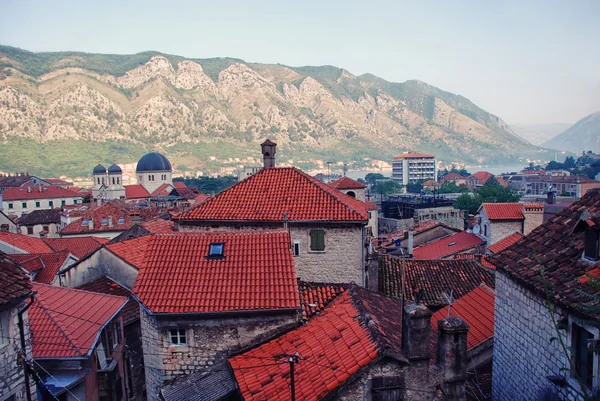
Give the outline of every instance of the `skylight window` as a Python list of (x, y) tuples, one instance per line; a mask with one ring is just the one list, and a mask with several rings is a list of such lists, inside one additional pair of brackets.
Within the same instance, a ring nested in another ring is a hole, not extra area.
[(84, 219), (82, 222), (83, 227), (84, 226), (88, 226), (89, 225), (89, 221), (88, 219)]
[(103, 225), (107, 225), (108, 223), (108, 219), (106, 218), (102, 218), (101, 223)]
[(124, 218), (122, 217), (121, 216), (118, 220), (117, 224), (124, 224), (125, 222)]
[(220, 242), (210, 243), (209, 253), (208, 257), (223, 257), (224, 243)]

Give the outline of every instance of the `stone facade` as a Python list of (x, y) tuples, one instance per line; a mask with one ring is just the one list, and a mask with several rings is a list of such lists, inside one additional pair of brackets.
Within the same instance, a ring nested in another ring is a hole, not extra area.
[[(23, 401), (27, 400), (27, 393), (26, 389), (24, 368), (21, 356), (15, 347), (21, 348), (21, 344), (18, 323), (18, 312), (22, 310), (27, 304), (23, 302), (12, 308), (0, 311), (3, 321), (3, 330), (5, 323), (8, 323), (8, 333), (1, 334), (10, 338), (0, 338), (0, 400), (4, 401), (12, 398), (16, 401)], [(27, 312), (23, 314), (26, 345), (25, 353), (31, 358), (31, 345)], [(35, 399), (35, 385), (30, 378), (29, 382), (32, 399)]]
[(70, 267), (64, 274), (61, 281), (63, 287), (78, 287), (101, 277), (107, 276), (128, 288), (132, 289), (138, 274), (138, 269), (130, 265), (105, 248), (100, 248), (93, 254)]
[[(558, 341), (551, 341), (560, 334), (567, 345), (570, 345), (569, 330), (555, 330), (550, 315), (542, 297), (519, 285), (501, 272), (496, 272), (495, 305), (495, 334), (493, 364), (493, 399), (497, 401), (512, 400), (540, 400), (551, 392), (556, 392), (563, 400), (584, 400), (573, 391), (580, 386), (575, 379), (569, 376), (569, 372), (561, 369), (567, 369), (569, 365), (567, 358)], [(563, 387), (554, 386), (546, 377), (550, 375), (563, 375), (567, 377), (568, 385)], [(597, 354), (594, 358), (596, 389), (598, 385), (599, 359)], [(566, 312), (556, 310), (556, 320), (567, 316)], [(598, 338), (598, 328), (587, 328)]]
[[(159, 400), (159, 392), (164, 380), (197, 371), (207, 370), (216, 364), (225, 361), (232, 351), (239, 350), (257, 343), (265, 339), (290, 328), (296, 324), (298, 315), (296, 311), (244, 316), (234, 315), (204, 318), (198, 317), (178, 317), (173, 315), (157, 316), (149, 315), (143, 308), (141, 312), (141, 321), (147, 396), (148, 401)], [(185, 328), (187, 335), (187, 345), (172, 345), (169, 336), (169, 331), (173, 328)]]
[(479, 216), (480, 216), (480, 231), (479, 235), (485, 239), (488, 246), (492, 245), (516, 232), (523, 233), (524, 224), (524, 220), (490, 220), (486, 213), (484, 208), (481, 208)]
[(523, 213), (525, 217), (524, 228), (523, 234), (526, 235), (528, 234), (536, 228), (543, 223), (544, 209), (544, 205), (538, 205), (542, 207), (535, 207), (524, 205), (523, 209)]
[(452, 207), (439, 207), (435, 208), (416, 209), (414, 218), (401, 219), (383, 218), (379, 218), (379, 230), (381, 234), (384, 234), (404, 230), (429, 220), (438, 221), (450, 227), (460, 230), (464, 230), (464, 211), (459, 210)]
[[(296, 224), (290, 223), (288, 227), (292, 242), (291, 246), (296, 249), (294, 244), (298, 244), (298, 254), (294, 259), (297, 277), (304, 281), (339, 283), (353, 282), (364, 286), (364, 254), (363, 225), (354, 224), (340, 225), (314, 222), (310, 224)], [(265, 225), (231, 225), (221, 224), (205, 225), (178, 225), (180, 231), (219, 231), (249, 229), (269, 229), (282, 228), (281, 226)], [(310, 251), (310, 231), (315, 229), (323, 229), (325, 233), (325, 251)]]

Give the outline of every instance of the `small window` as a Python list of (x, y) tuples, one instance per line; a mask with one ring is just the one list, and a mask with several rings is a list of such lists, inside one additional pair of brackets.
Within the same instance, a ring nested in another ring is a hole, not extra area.
[(10, 341), (9, 342), (10, 337), (9, 326), (9, 312), (1, 312), (0, 315), (0, 348), (8, 345)]
[(43, 228), (43, 230), (48, 232), (49, 230), (49, 226), (48, 225), (44, 225)]
[(124, 224), (125, 222), (124, 218), (122, 217), (120, 217), (117, 222), (117, 224)]
[(9, 224), (1, 224), (0, 227), (0, 232), (9, 232)]
[(97, 184), (100, 185), (100, 178), (97, 178)]
[(325, 250), (325, 246), (324, 235), (325, 234), (324, 230), (320, 229), (316, 230), (311, 230), (310, 233), (310, 249), (313, 251), (323, 251)]
[(589, 341), (594, 338), (593, 334), (577, 324), (572, 324), (572, 347), (574, 351), (574, 358), (573, 365), (575, 368), (575, 372), (570, 373), (572, 377), (578, 376), (578, 377), (582, 382), (591, 387), (593, 376), (593, 362), (594, 356), (592, 351), (589, 346)]
[(116, 178), (117, 185), (121, 184), (120, 183), (119, 177)]
[(8, 205), (8, 209), (13, 209), (13, 203), (9, 203)]
[(42, 207), (41, 206), (40, 202), (38, 201), (35, 202), (35, 207), (38, 208)]
[(224, 243), (220, 242), (218, 243), (212, 243), (210, 244), (209, 253), (209, 257), (223, 257)]
[(112, 184), (115, 185), (115, 177), (112, 177)]
[(101, 223), (103, 225), (107, 225), (108, 223), (108, 219), (106, 218), (102, 218)]
[(121, 332), (121, 325), (119, 321), (117, 321), (113, 326), (113, 335), (112, 337), (113, 343), (112, 345), (113, 349), (117, 347), (121, 341), (122, 337)]
[(54, 206), (53, 201), (49, 201), (48, 203), (49, 207), (53, 208), (52, 207)]
[(299, 256), (300, 254), (300, 245), (299, 241), (294, 241), (293, 244), (293, 252), (294, 256)]
[(600, 231), (590, 228), (585, 231), (585, 246), (584, 255), (587, 259), (596, 261), (600, 259)]
[(77, 198), (76, 200), (75, 198), (73, 201), (73, 204), (77, 204), (78, 202)]
[(27, 208), (27, 202), (22, 202), (22, 208), (25, 209)]
[(186, 329), (170, 329), (170, 336), (171, 344), (176, 345), (187, 345), (187, 336)]
[(34, 230), (33, 227), (29, 226), (28, 228), (27, 226), (27, 233), (28, 235), (32, 235), (34, 234)]
[(89, 225), (89, 221), (88, 219), (84, 219), (82, 222), (82, 226), (87, 226)]
[(61, 200), (61, 205), (63, 208), (66, 204), (66, 200)]

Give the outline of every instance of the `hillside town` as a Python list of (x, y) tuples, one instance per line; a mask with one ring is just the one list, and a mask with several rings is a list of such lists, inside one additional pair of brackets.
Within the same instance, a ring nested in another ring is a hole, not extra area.
[[(343, 174), (334, 180), (330, 173), (316, 178), (295, 167), (277, 165), (277, 143), (267, 138), (261, 144), (262, 166), (245, 170), (244, 178), (215, 194), (205, 194), (173, 176), (173, 167), (165, 155), (153, 151), (140, 158), (136, 167), (137, 184), (124, 185), (122, 168), (116, 164), (94, 166), (92, 188), (75, 187), (71, 182), (24, 173), (0, 175), (1, 206), (0, 211), (0, 400), (149, 400), (153, 401), (286, 400), (584, 400), (599, 399), (600, 286), (600, 182), (571, 170), (530, 168), (497, 176), (485, 171), (466, 173), (454, 168), (440, 169), (434, 154), (407, 152), (394, 157), (391, 177), (373, 174), (357, 181)], [(577, 160), (597, 160), (600, 156), (590, 152)]]

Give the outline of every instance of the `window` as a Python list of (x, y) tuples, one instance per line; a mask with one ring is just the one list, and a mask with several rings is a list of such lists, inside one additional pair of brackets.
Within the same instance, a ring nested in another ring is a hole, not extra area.
[(61, 205), (63, 208), (66, 204), (66, 200), (61, 200)]
[(113, 345), (113, 349), (117, 347), (121, 341), (121, 325), (119, 321), (117, 321), (113, 326), (113, 334), (112, 338), (113, 342), (112, 347)]
[(27, 208), (27, 202), (22, 202), (22, 208), (25, 209)]
[(44, 231), (48, 232), (49, 230), (49, 226), (48, 225), (44, 225), (43, 228)]
[(300, 245), (299, 241), (294, 241), (293, 244), (293, 255), (295, 256), (299, 256), (300, 254)]
[(170, 329), (170, 338), (171, 344), (176, 345), (187, 345), (187, 336), (186, 329)]
[(402, 395), (402, 391), (404, 387), (403, 378), (399, 376), (381, 377), (373, 377), (371, 380), (371, 386), (372, 400), (375, 401), (400, 400)]
[(9, 203), (8, 205), (8, 209), (13, 209), (13, 203)]
[(8, 346), (9, 342), (10, 335), (9, 328), (9, 312), (3, 312), (1, 313), (0, 314), (0, 347)]
[(589, 340), (594, 338), (593, 334), (582, 327), (573, 323), (572, 326), (572, 346), (574, 353), (574, 365), (576, 372), (572, 372), (571, 376), (574, 377), (576, 374), (582, 382), (590, 386), (592, 385), (593, 373), (593, 362), (594, 356), (588, 344)]
[(75, 198), (73, 201), (73, 204), (77, 204), (78, 202), (77, 198), (76, 200)]
[(0, 227), (0, 232), (9, 232), (9, 224), (1, 224)]
[(117, 224), (124, 224), (125, 222), (124, 218), (123, 217), (119, 217), (121, 218), (118, 218)]
[(52, 209), (53, 205), (53, 201), (49, 201), (48, 203), (49, 207), (51, 207)]
[(106, 218), (102, 218), (101, 223), (103, 225), (107, 225), (108, 223), (108, 219)]
[(35, 207), (38, 208), (42, 207), (41, 206), (40, 202), (38, 201), (35, 202)]
[(208, 257), (223, 257), (224, 243), (220, 242), (218, 243), (212, 243), (210, 244), (209, 253)]
[(89, 221), (88, 219), (84, 219), (82, 222), (82, 226), (87, 226), (89, 225)]
[(100, 185), (100, 178), (97, 178), (97, 184)]
[(310, 249), (313, 251), (324, 251), (325, 249), (325, 235), (324, 230), (320, 229), (316, 229), (318, 230), (311, 230), (310, 233)]
[(151, 175), (148, 175), (148, 181), (151, 181)]
[(596, 260), (600, 259), (600, 231), (590, 228), (585, 231), (585, 244), (584, 257), (591, 260)]
[(115, 185), (115, 177), (112, 177), (112, 184)]
[(116, 178), (117, 185), (119, 185), (119, 177)]

